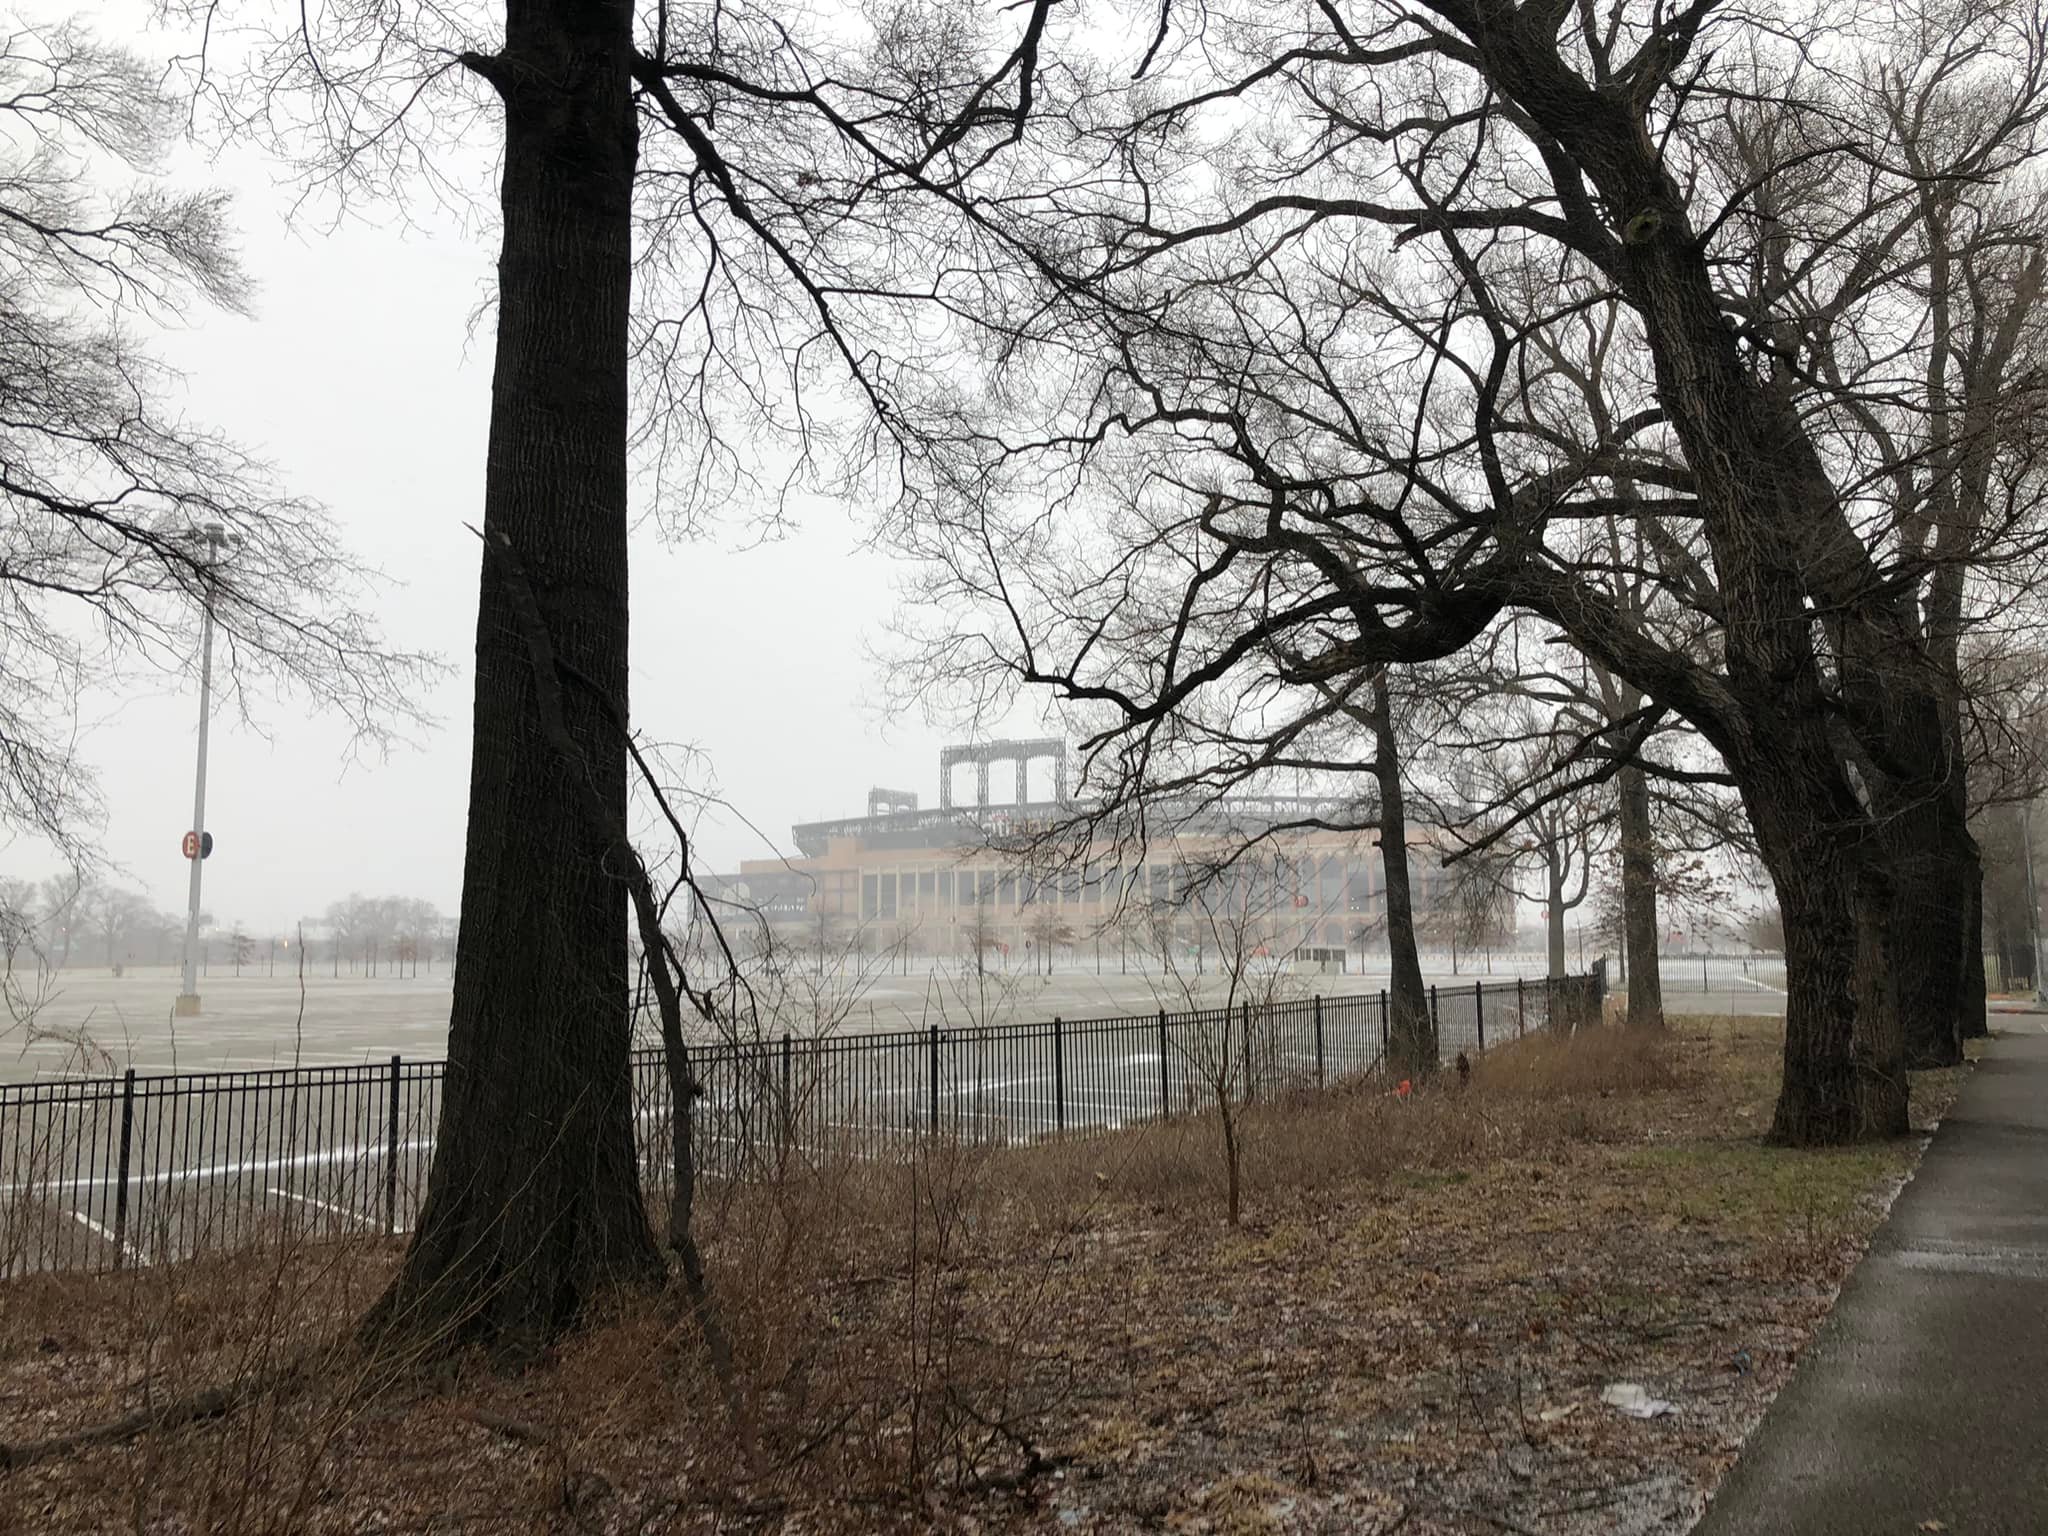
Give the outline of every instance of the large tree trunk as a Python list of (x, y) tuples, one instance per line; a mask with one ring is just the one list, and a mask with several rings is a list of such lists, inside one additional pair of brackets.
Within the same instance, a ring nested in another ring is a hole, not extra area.
[(1858, 1136), (1866, 1137), (1903, 1135), (1910, 1131), (1908, 1065), (1904, 1024), (1897, 1007), (1898, 993), (1893, 981), (1900, 951), (1911, 945), (1892, 928), (1898, 901), (1888, 872), (1867, 861), (1856, 884), (1857, 1013), (1854, 1052), (1857, 1065)]
[[(641, 1203), (631, 1113), (625, 887), (602, 864), (607, 838), (540, 724), (532, 659), (515, 615), (503, 561), (484, 560), (480, 594), (469, 820), (446, 1081), (428, 1195), (402, 1269), (371, 1319), (370, 1327), (441, 1345), (476, 1342), (519, 1355), (573, 1323), (590, 1299), (611, 1287), (656, 1279), (662, 1267)], [(485, 540), (504, 537), (522, 565), (562, 674), (561, 703), (599, 801), (623, 825), (626, 805), (625, 745), (599, 693), (623, 710), (627, 692), (627, 338), (635, 126), (628, 86), (631, 10), (622, 0), (510, 0), (503, 54), (464, 61), (496, 86), (506, 111), (498, 335), (484, 508)]]
[[(1923, 719), (1935, 672), (1911, 594), (1883, 577), (1801, 407), (1797, 379), (1776, 363), (1760, 369), (1731, 321), (1689, 189), (1644, 126), (1639, 103), (1626, 92), (1599, 88), (1573, 73), (1549, 9), (1481, 6), (1459, 20), (1491, 85), (1555, 138), (1566, 201), (1587, 193), (1628, 226), (1613, 253), (1614, 280), (1638, 315), (1653, 359), (1657, 400), (1686, 457), (1718, 583), (1728, 694), (1695, 696), (1695, 717), (1736, 772), (1785, 905), (1788, 952), (1787, 1074), (1777, 1130), (1787, 1140), (1847, 1139), (1862, 1133), (1850, 1079), (1890, 1064), (1851, 1062), (1855, 949), (1883, 948), (1892, 913), (1852, 927), (1848, 907), (1868, 898), (1866, 886), (1825, 899), (1819, 884), (1878, 862), (1879, 829), (1823, 739), (1825, 718), (1846, 725), (1863, 753), (1905, 793), (1945, 782), (1942, 764), (1926, 757)], [(1903, 1089), (1885, 1082), (1878, 1121), (1903, 1123)], [(1633, 680), (1653, 693), (1673, 679), (1655, 663)], [(1830, 661), (1824, 670), (1815, 643), (1815, 622), (1827, 624)], [(1966, 549), (1943, 548), (1948, 568), (1959, 580)]]
[(1778, 827), (1758, 833), (1774, 878), (1784, 925), (1788, 992), (1782, 1082), (1770, 1139), (1788, 1145), (1832, 1145), (1904, 1132), (1908, 1128), (1905, 1066), (1891, 974), (1890, 886), (1867, 855), (1843, 846), (1839, 835), (1815, 822), (1807, 833), (1780, 844)]
[(1564, 851), (1561, 843), (1553, 842), (1545, 846), (1544, 854), (1547, 883), (1546, 924), (1547, 948), (1547, 975), (1554, 979), (1567, 975), (1565, 923), (1565, 892), (1568, 875), (1564, 862)]
[(1810, 873), (1794, 871), (1776, 881), (1785, 937), (1787, 1004), (1782, 1083), (1770, 1134), (1773, 1141), (1794, 1145), (1836, 1144), (1858, 1139), (1856, 1068), (1853, 1046), (1856, 1008), (1854, 902), (1838, 870)]
[(1380, 801), (1380, 836), (1386, 893), (1387, 925), (1391, 972), (1388, 1059), (1389, 1071), (1400, 1077), (1426, 1077), (1437, 1070), (1439, 1050), (1421, 972), (1415, 934), (1399, 749), (1394, 730), (1389, 688), (1383, 672), (1374, 682), (1375, 775)]
[(1647, 777), (1641, 768), (1624, 768), (1618, 776), (1620, 855), (1627, 1004), (1626, 1023), (1636, 1027), (1660, 1027), (1664, 1021), (1658, 953), (1657, 868)]
[(1957, 765), (1957, 779), (1953, 789), (1962, 819), (1962, 846), (1959, 851), (1962, 912), (1957, 925), (1961, 968), (1956, 1003), (1957, 1033), (1963, 1041), (1988, 1035), (1988, 1002), (1983, 953), (1983, 895), (1984, 873), (1982, 849), (1970, 827), (1970, 798), (1966, 766), (1966, 744), (1962, 737), (1960, 701), (1948, 720), (1951, 761)]
[(1946, 774), (1936, 782), (1899, 785), (1880, 797), (1883, 851), (1892, 890), (1891, 930), (1902, 940), (1894, 947), (1893, 1000), (1904, 1035), (1908, 1064), (1914, 1068), (1947, 1067), (1961, 1062), (1969, 895), (1977, 862), (1975, 843), (1967, 827), (1967, 801), (1959, 758), (1951, 762), (1939, 743), (1915, 739), (1906, 723), (1918, 724), (1929, 738), (1942, 729), (1931, 706), (1907, 712), (1894, 741), (1903, 759), (1941, 765)]
[[(1882, 1025), (1857, 1038), (1857, 961), (1887, 950), (1890, 913), (1865, 913), (1877, 845), (1869, 810), (1848, 780), (1824, 722), (1845, 719), (1873, 758), (1897, 759), (1879, 739), (1916, 685), (1925, 658), (1905, 603), (1882, 583), (1790, 391), (1762, 379), (1738, 346), (1685, 193), (1623, 96), (1599, 93), (1569, 75), (1538, 13), (1510, 11), (1513, 20), (1481, 29), (1475, 39), (1491, 82), (1559, 140), (1610, 208), (1628, 210), (1634, 232), (1617, 248), (1618, 281), (1643, 322), (1654, 364), (1657, 395), (1693, 473), (1723, 605), (1723, 645), (1733, 710), (1706, 721), (1739, 781), (1785, 909), (1788, 970), (1786, 1073), (1773, 1132), (1782, 1140), (1803, 1143), (1851, 1140), (1904, 1125), (1903, 1075), (1893, 1062), (1871, 1058), (1894, 1030)], [(1814, 609), (1830, 614), (1833, 681), (1824, 687), (1813, 625)], [(1926, 765), (1908, 761), (1905, 778), (1920, 779)]]
[(1959, 1005), (1961, 1032), (1965, 1039), (1982, 1038), (1988, 1035), (1988, 992), (1984, 961), (1983, 865), (1979, 850), (1973, 859), (1966, 883), (1966, 911), (1963, 936), (1964, 945), (1962, 998)]
[(1905, 940), (1896, 946), (1893, 993), (1911, 1067), (1918, 1069), (1952, 1066), (1962, 1061), (1962, 999), (1965, 991), (1969, 869), (1953, 851), (1917, 838), (1911, 824), (1922, 818), (1906, 815), (1888, 825), (1884, 842), (1891, 861), (1893, 881), (1892, 931)]

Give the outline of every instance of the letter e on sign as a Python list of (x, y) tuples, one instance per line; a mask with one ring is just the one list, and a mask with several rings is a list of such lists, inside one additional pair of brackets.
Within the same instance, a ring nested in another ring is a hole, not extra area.
[(189, 831), (183, 836), (181, 845), (183, 856), (190, 860), (200, 856), (200, 839), (198, 833)]

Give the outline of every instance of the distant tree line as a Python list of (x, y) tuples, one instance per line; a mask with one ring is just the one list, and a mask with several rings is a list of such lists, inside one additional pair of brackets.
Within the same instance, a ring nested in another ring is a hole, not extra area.
[(329, 904), (319, 922), (301, 925), (315, 930), (306, 937), (309, 966), (323, 955), (331, 975), (417, 975), (452, 963), (456, 923), (431, 902), (418, 898), (390, 895), (374, 897), (355, 893)]
[(168, 964), (179, 958), (186, 918), (159, 908), (144, 895), (91, 876), (73, 873), (39, 880), (0, 875), (0, 922), (6, 930), (5, 961), (10, 972), (27, 957), (59, 969), (73, 966), (112, 969), (131, 964)]
[[(237, 919), (223, 926), (207, 911), (200, 914), (201, 959), (210, 974), (216, 965), (236, 974), (294, 969), (301, 944), (307, 971), (369, 976), (430, 974), (452, 961), (456, 924), (427, 899), (392, 895), (373, 897), (355, 893), (327, 905), (321, 917), (304, 919), (290, 928), (252, 928)], [(98, 877), (73, 873), (39, 879), (0, 875), (0, 962), (10, 974), (20, 966), (118, 971), (130, 966), (173, 966), (182, 962), (186, 915), (161, 908), (146, 895)]]

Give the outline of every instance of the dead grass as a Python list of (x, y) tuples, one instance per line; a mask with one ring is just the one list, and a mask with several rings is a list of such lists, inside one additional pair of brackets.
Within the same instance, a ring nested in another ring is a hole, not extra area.
[[(1775, 1080), (1772, 1020), (1681, 1020), (1654, 1042), (1611, 1028), (1520, 1042), (1403, 1099), (1375, 1079), (1245, 1112), (1245, 1225), (1224, 1225), (1222, 1159), (1214, 1120), (1198, 1117), (1090, 1140), (1005, 1152), (942, 1146), (901, 1167), (845, 1164), (778, 1183), (710, 1190), (706, 1245), (761, 1433), (760, 1475), (746, 1476), (691, 1328), (672, 1299), (618, 1310), (516, 1379), (467, 1363), (395, 1377), (346, 1364), (313, 1390), (271, 1388), (264, 1369), (342, 1335), (396, 1258), (389, 1246), (303, 1249), (96, 1280), (42, 1277), (0, 1289), (0, 1444), (131, 1412), (143, 1396), (224, 1379), (256, 1383), (254, 1407), (215, 1421), (0, 1474), (0, 1531), (234, 1532), (1072, 1530), (1501, 1532), (1681, 1531), (1822, 1314), (1916, 1147), (1794, 1153), (1760, 1146)], [(1637, 1380), (1680, 1406), (1670, 1419), (1625, 1421), (1597, 1401), (1615, 1379)], [(1943, 1110), (1956, 1074), (1915, 1083), (1920, 1118)]]

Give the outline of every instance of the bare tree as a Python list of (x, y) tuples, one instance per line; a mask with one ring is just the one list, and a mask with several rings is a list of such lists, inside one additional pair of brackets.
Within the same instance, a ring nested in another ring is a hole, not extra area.
[(2001, 804), (1984, 810), (1977, 818), (1978, 835), (1983, 851), (1985, 878), (1983, 896), (1982, 945), (1994, 963), (2004, 990), (2013, 990), (2020, 977), (2040, 986), (2038, 887), (2041, 868), (2048, 860), (2040, 841), (2040, 818), (2032, 805)]
[(0, 878), (0, 955), (4, 955), (5, 973), (12, 975), (19, 954), (35, 954), (38, 929), (36, 909), (39, 893), (37, 882), (6, 875)]
[(1413, 711), (1398, 711), (1388, 669), (1373, 672), (1359, 699), (1347, 691), (1325, 690), (1325, 698), (1342, 699), (1346, 714), (1372, 734), (1373, 750), (1369, 764), (1376, 795), (1376, 811), (1385, 895), (1385, 924), (1390, 970), (1387, 1053), (1389, 1070), (1407, 1079), (1432, 1076), (1440, 1065), (1441, 1053), (1421, 971), (1409, 843), (1406, 783), (1401, 733)]
[[(754, 926), (744, 947), (741, 968), (754, 999), (751, 1009), (734, 1015), (734, 1025), (755, 1029), (754, 1041), (778, 1031), (816, 1038), (836, 1032), (851, 1024), (867, 1004), (868, 994), (892, 971), (897, 954), (891, 947), (874, 945), (872, 936), (855, 923), (826, 940), (828, 947), (821, 962), (814, 939), (795, 943), (763, 922)], [(714, 970), (713, 942), (684, 951), (697, 957), (701, 970)]]
[[(1463, 649), (1511, 612), (1534, 614), (1643, 696), (1584, 779), (1617, 774), (1666, 714), (1690, 720), (1741, 797), (1786, 915), (1790, 993), (1776, 1138), (1801, 1144), (1896, 1133), (1907, 1126), (1903, 989), (1942, 993), (1937, 1033), (1970, 1007), (1958, 962), (1972, 849), (1957, 799), (1953, 591), (1990, 593), (2030, 568), (2041, 547), (2043, 481), (2033, 470), (2042, 379), (2007, 297), (2026, 294), (2048, 50), (2031, 11), (1904, 1), (1838, 34), (1823, 15), (1767, 29), (1740, 11), (1447, 3), (1423, 13), (1366, 3), (1301, 5), (1272, 27), (1262, 6), (1167, 7), (1156, 47), (1128, 46), (1154, 79), (1045, 118), (1045, 154), (1066, 159), (1039, 313), (1004, 362), (1045, 361), (1045, 390), (992, 392), (923, 524), (906, 536), (991, 616), (951, 653), (985, 688), (1049, 685), (1094, 714), (1095, 751), (1139, 760), (1186, 737), (1183, 720), (1286, 708), (1286, 692)], [(1673, 646), (1622, 610), (1616, 589), (1640, 576), (1710, 633), (1705, 645)], [(1592, 315), (1614, 336), (1598, 376), (1569, 377), (1566, 337)], [(1618, 554), (1587, 533), (1613, 517), (1642, 534)], [(1935, 296), (1954, 325), (1899, 330)], [(1974, 280), (1947, 259), (1959, 240), (1982, 258)], [(1894, 941), (1909, 907), (1927, 952)], [(1956, 356), (1984, 362), (1964, 389)]]
[(1447, 866), (1448, 894), (1438, 914), (1438, 929), (1449, 945), (1453, 975), (1460, 974), (1460, 954), (1483, 948), (1490, 974), (1492, 949), (1503, 933), (1512, 930), (1516, 896), (1509, 859), (1496, 847), (1457, 858)]
[(960, 1021), (971, 1028), (986, 1028), (1015, 1020), (1022, 1009), (1027, 979), (1025, 972), (983, 963), (978, 949), (974, 958), (957, 957), (935, 968), (928, 980), (920, 1022)]
[(1506, 856), (1497, 875), (1520, 899), (1539, 905), (1545, 917), (1548, 976), (1567, 975), (1566, 914), (1583, 904), (1590, 892), (1594, 858), (1606, 840), (1612, 818), (1609, 797), (1586, 790), (1561, 794), (1555, 789), (1566, 757), (1581, 740), (1568, 721), (1523, 698), (1496, 712), (1498, 723), (1489, 731), (1479, 732), (1456, 782), (1465, 790), (1462, 809), (1446, 816), (1452, 834), (1482, 856), (1497, 850)]
[[(180, 413), (176, 377), (139, 347), (137, 328), (205, 307), (243, 311), (251, 292), (234, 256), (223, 193), (178, 191), (164, 183), (160, 168), (186, 117), (161, 68), (68, 22), (44, 27), (11, 18), (0, 49), (0, 374), (8, 380), (0, 434), (0, 658), (0, 825), (39, 834), (74, 861), (87, 861), (100, 808), (90, 765), (78, 755), (77, 702), (95, 685), (191, 664), (200, 605), (211, 606), (222, 637), (222, 679), (229, 696), (246, 709), (255, 690), (281, 689), (338, 712), (368, 745), (416, 722), (428, 660), (386, 647), (364, 609), (370, 574), (350, 560), (332, 520), (316, 504), (281, 493), (266, 466)], [(233, 558), (214, 567), (195, 532), (217, 523), (235, 543)]]
[(965, 945), (975, 974), (980, 978), (988, 972), (990, 955), (1000, 955), (1001, 943), (995, 912), (993, 891), (977, 888), (974, 899), (967, 903), (967, 915), (958, 940)]
[[(502, 127), (496, 355), (485, 474), (470, 807), (446, 1089), (430, 1187), (411, 1246), (375, 1326), (420, 1337), (523, 1350), (569, 1324), (595, 1294), (656, 1279), (661, 1267), (638, 1190), (626, 1072), (631, 1023), (627, 901), (640, 898), (611, 843), (627, 817), (628, 462), (639, 449), (667, 527), (767, 472), (773, 517), (791, 476), (891, 470), (906, 441), (899, 399), (942, 384), (946, 369), (904, 331), (912, 311), (970, 326), (979, 265), (961, 243), (965, 189), (1028, 116), (1050, 0), (1035, 0), (996, 37), (948, 13), (891, 15), (850, 30), (747, 2), (697, 10), (652, 2), (464, 4), (408, 11), (342, 0), (283, 18), (211, 1), (181, 9), (219, 38), (230, 15), (260, 32), (253, 57), (208, 69), (205, 89), (232, 132), (284, 132), (299, 160), (346, 196), (419, 186), (460, 197), (436, 152), (447, 139)], [(569, 752), (542, 711), (557, 686)], [(537, 612), (519, 614), (515, 569)]]
[(352, 969), (368, 929), (364, 898), (358, 893), (352, 893), (346, 899), (329, 903), (321, 921), (329, 936), (332, 973), (338, 979), (344, 957), (348, 958)]
[(79, 900), (88, 880), (83, 871), (74, 867), (68, 874), (46, 878), (42, 883), (39, 921), (45, 936), (45, 943), (54, 954), (53, 965), (59, 970), (69, 964), (73, 939), (82, 919), (79, 909)]
[(442, 916), (434, 903), (418, 898), (409, 898), (400, 903), (400, 924), (410, 950), (413, 974), (417, 975), (423, 959), (430, 974), (432, 972), (434, 944), (442, 923)]
[(123, 947), (157, 916), (153, 907), (140, 895), (103, 881), (92, 880), (82, 887), (77, 898), (76, 909), (89, 929), (102, 945), (105, 965), (111, 971), (118, 971)]
[[(1975, 891), (1969, 916), (1965, 962), (1970, 988), (1983, 993), (1987, 951), (2009, 949), (2012, 913), (2032, 910), (2014, 892), (2013, 853), (2026, 851), (2032, 804), (2048, 788), (2047, 673), (2044, 669), (2040, 619), (2033, 602), (2023, 599), (2005, 606), (2000, 627), (1978, 626), (1958, 650), (1963, 683), (1962, 738), (1968, 758), (1970, 821), (1983, 848), (1981, 886)], [(1964, 1033), (1974, 1035), (1988, 1029), (1988, 1019), (1979, 1018)], [(2017, 833), (2011, 812), (2021, 810)], [(2024, 890), (2024, 859), (2017, 870)]]
[[(1038, 969), (1045, 975), (1052, 975), (1055, 948), (1062, 946), (1070, 946), (1074, 938), (1074, 928), (1057, 906), (1055, 890), (1027, 905), (1024, 912), (1025, 928), (1033, 948)], [(1051, 902), (1042, 898), (1050, 893), (1055, 899)]]
[(1212, 961), (1197, 972), (1168, 961), (1154, 995), (1169, 996), (1185, 1017), (1170, 1041), (1186, 1070), (1199, 1085), (1216, 1117), (1226, 1188), (1226, 1223), (1238, 1226), (1242, 1207), (1243, 1133), (1239, 1115), (1253, 1095), (1261, 1053), (1256, 1021), (1286, 990), (1287, 972), (1271, 952), (1275, 935), (1292, 912), (1296, 878), (1286, 856), (1263, 850), (1231, 860), (1229, 881), (1209, 880), (1184, 896), (1182, 908)]

